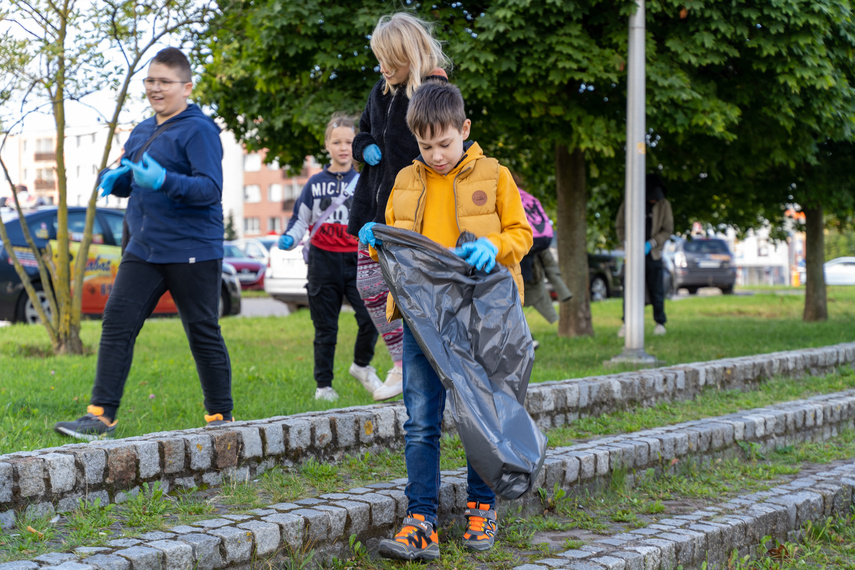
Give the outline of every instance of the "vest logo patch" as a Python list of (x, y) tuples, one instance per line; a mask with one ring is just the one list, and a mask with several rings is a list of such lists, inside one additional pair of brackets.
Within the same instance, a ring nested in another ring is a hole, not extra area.
[(478, 190), (472, 194), (472, 199), (473, 203), (477, 206), (484, 206), (487, 202), (488, 198), (486, 192), (482, 191), (483, 190)]

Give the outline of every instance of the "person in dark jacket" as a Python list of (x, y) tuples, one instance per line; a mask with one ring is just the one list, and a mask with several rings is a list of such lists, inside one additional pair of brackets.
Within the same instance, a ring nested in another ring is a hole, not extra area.
[[(554, 307), (551, 295), (546, 285), (548, 279), (560, 302), (565, 302), (572, 298), (572, 294), (562, 278), (558, 264), (549, 249), (554, 237), (553, 225), (539, 200), (524, 190), (522, 179), (518, 173), (511, 171), (512, 177), (517, 185), (528, 222), (532, 229), (533, 237), (533, 246), (520, 262), (524, 285), (525, 306), (532, 306), (550, 323), (556, 323), (559, 317)], [(535, 339), (534, 344), (536, 349), (539, 344)]]
[[(397, 13), (380, 19), (372, 34), (370, 45), (378, 60), (382, 76), (373, 87), (359, 123), (359, 131), (353, 141), (353, 155), (355, 160), (365, 163), (355, 190), (347, 231), (355, 237), (367, 222), (384, 222), (386, 205), (398, 172), (419, 156), (420, 152), (415, 138), (407, 127), (406, 118), (410, 98), (417, 87), (427, 80), (447, 81), (447, 75), (441, 67), (448, 62), (438, 41), (432, 37), (430, 24), (407, 13)], [(357, 287), (376, 327), (385, 341), (394, 365), (389, 371), (382, 387), (374, 393), (374, 400), (386, 400), (402, 393), (402, 326), (400, 318), (388, 323), (385, 317), (388, 288), (382, 278), (379, 265), (371, 259), (363, 243), (358, 254)]]
[(177, 48), (166, 48), (155, 54), (143, 83), (154, 115), (135, 127), (125, 145), (121, 167), (100, 173), (101, 194), (129, 197), (126, 215), (130, 237), (104, 312), (95, 378), (88, 414), (74, 421), (56, 423), (56, 432), (87, 441), (114, 433), (117, 413), (131, 366), (136, 338), (162, 295), (169, 290), (179, 312), (203, 389), (207, 426), (218, 426), (232, 421), (231, 364), (218, 321), (224, 230), (222, 203), (222, 151), (218, 126), (195, 105), (187, 102), (192, 90), (192, 73), (186, 56)]
[[(663, 335), (667, 332), (665, 326), (667, 319), (664, 306), (665, 295), (662, 266), (662, 252), (665, 244), (672, 234), (674, 227), (673, 215), (670, 202), (666, 199), (664, 183), (658, 174), (647, 174), (645, 182), (645, 278), (646, 294), (653, 308), (653, 315), (655, 324), (653, 335)], [(616, 218), (616, 231), (619, 242), (626, 244), (625, 203), (621, 203)], [(622, 325), (617, 333), (620, 338), (625, 336), (625, 325)]]
[(307, 181), (294, 208), (294, 213), (278, 243), (280, 249), (291, 250), (310, 231), (308, 266), (308, 302), (315, 330), (314, 345), (314, 375), (317, 386), (315, 393), (315, 400), (335, 401), (339, 396), (332, 386), (339, 317), (344, 297), (351, 304), (358, 326), (358, 330), (349, 373), (360, 381), (364, 388), (372, 394), (383, 385), (374, 368), (369, 365), (373, 357), (378, 332), (357, 290), (357, 258), (358, 240), (346, 232), (350, 197), (345, 192), (357, 176), (352, 163), (352, 143), (355, 131), (354, 119), (336, 114), (328, 123), (325, 132), (325, 147), (332, 161)]

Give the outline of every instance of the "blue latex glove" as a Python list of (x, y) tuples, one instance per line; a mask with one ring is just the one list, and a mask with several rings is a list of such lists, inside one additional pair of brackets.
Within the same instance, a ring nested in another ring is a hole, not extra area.
[(294, 243), (294, 239), (290, 236), (284, 234), (279, 238), (278, 245), (279, 249), (284, 250), (290, 250)]
[(473, 242), (468, 242), (453, 250), (456, 255), (463, 257), (468, 264), (472, 265), (479, 270), (483, 269), (487, 272), (491, 271), (495, 265), (498, 250), (489, 239), (482, 237)]
[(652, 240), (647, 240), (649, 241), (645, 242), (645, 255), (649, 254), (652, 248)]
[(146, 152), (144, 151), (142, 159), (139, 163), (134, 163), (128, 159), (122, 159), (122, 165), (129, 166), (133, 171), (134, 180), (138, 186), (155, 190), (159, 190), (165, 180), (166, 170)]
[(365, 162), (370, 165), (377, 165), (381, 161), (382, 153), (377, 144), (370, 144), (363, 152), (363, 157)]
[(373, 231), (373, 228), (376, 224), (376, 222), (369, 222), (364, 225), (358, 232), (358, 237), (360, 242), (367, 244), (373, 247), (376, 247), (376, 245), (382, 244), (382, 241), (376, 238)]
[(111, 170), (104, 174), (99, 185), (102, 191), (100, 195), (102, 197), (106, 196), (112, 193), (113, 188), (116, 181), (130, 170), (130, 166), (121, 166), (112, 170)]

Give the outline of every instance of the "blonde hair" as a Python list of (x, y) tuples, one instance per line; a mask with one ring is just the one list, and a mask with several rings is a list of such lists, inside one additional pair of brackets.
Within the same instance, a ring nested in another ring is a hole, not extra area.
[[(409, 13), (401, 12), (381, 17), (372, 34), (370, 44), (372, 50), (379, 61), (393, 68), (398, 68), (410, 65), (409, 76), (406, 82), (406, 94), (409, 99), (415, 90), (421, 85), (423, 77), (430, 75), (432, 71), (438, 67), (444, 68), (450, 65), (450, 61), (443, 52), (440, 42), (432, 36), (433, 26), (427, 22)], [(390, 85), (387, 80), (383, 93), (396, 92), (396, 86)]]
[(329, 139), (333, 130), (339, 127), (351, 128), (355, 134), (356, 130), (356, 122), (354, 118), (343, 113), (335, 113), (327, 124), (324, 139), (325, 144)]

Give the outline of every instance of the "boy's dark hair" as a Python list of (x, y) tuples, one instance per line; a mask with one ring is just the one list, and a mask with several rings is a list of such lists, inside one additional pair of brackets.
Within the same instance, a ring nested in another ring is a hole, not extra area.
[(175, 70), (177, 70), (182, 80), (189, 83), (192, 79), (192, 73), (189, 61), (182, 51), (176, 48), (168, 47), (159, 51), (152, 60), (152, 63), (158, 63), (169, 67)]
[(443, 82), (431, 81), (423, 84), (416, 90), (410, 101), (406, 118), (407, 126), (414, 135), (430, 137), (448, 128), (462, 129), (466, 118), (464, 101), (459, 88), (452, 84)]

